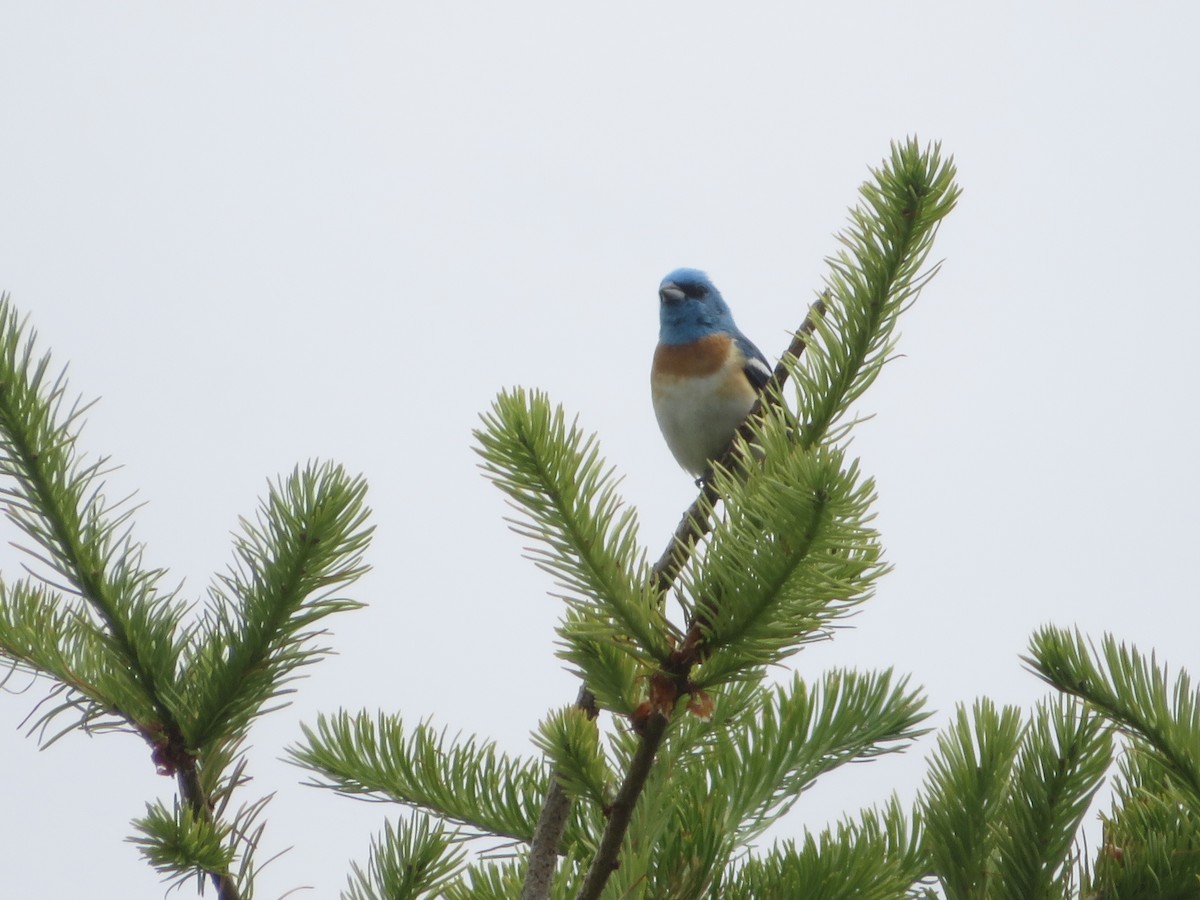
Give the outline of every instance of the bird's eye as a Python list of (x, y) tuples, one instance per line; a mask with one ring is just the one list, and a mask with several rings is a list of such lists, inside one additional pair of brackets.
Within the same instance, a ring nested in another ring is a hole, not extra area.
[(682, 285), (682, 289), (686, 296), (696, 299), (703, 298), (708, 292), (708, 286), (698, 283)]

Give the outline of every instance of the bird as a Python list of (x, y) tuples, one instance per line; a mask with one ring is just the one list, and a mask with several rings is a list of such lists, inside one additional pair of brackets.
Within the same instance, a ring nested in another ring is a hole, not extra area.
[(660, 331), (651, 371), (652, 402), (658, 423), (670, 452), (684, 470), (703, 481), (713, 460), (719, 458), (730, 446), (735, 433), (774, 372), (763, 353), (737, 328), (726, 301), (705, 272), (692, 268), (680, 268), (668, 273), (659, 286)]

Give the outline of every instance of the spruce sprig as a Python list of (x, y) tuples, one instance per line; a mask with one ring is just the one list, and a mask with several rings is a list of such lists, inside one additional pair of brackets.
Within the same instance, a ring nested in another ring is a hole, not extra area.
[(801, 366), (794, 379), (800, 442), (805, 446), (840, 442), (848, 426), (838, 426), (855, 401), (867, 390), (895, 349), (897, 319), (940, 269), (937, 264), (924, 268), (941, 222), (955, 206), (960, 193), (952, 160), (942, 159), (939, 143), (923, 149), (914, 137), (892, 144), (890, 155), (860, 187), (860, 202), (850, 210), (850, 226), (837, 236), (842, 248), (826, 259), (830, 270), (821, 295), (824, 314), (815, 321), (815, 337), (807, 342)]
[(1142, 737), (1146, 751), (1156, 755), (1167, 773), (1189, 795), (1195, 808), (1200, 809), (1200, 693), (1185, 670), (1177, 673), (1173, 681), (1152, 653), (1150, 657), (1106, 634), (1096, 651), (1080, 633), (1045, 626), (1033, 635), (1026, 661), (1033, 671), (1059, 690), (1087, 701), (1121, 728)]
[(537, 817), (533, 801), (543, 795), (548, 781), (545, 766), (540, 761), (513, 759), (500, 752), (493, 742), (449, 734), (423, 722), (410, 729), (399, 716), (340, 713), (319, 717), (315, 727), (304, 726), (304, 740), (288, 749), (289, 760), (320, 775), (309, 784), (353, 796), (386, 799), (422, 810), (482, 834), (529, 841)]
[(242, 533), (235, 538), (235, 563), (210, 589), (208, 610), (193, 634), (186, 682), (189, 715), (184, 723), (190, 747), (202, 748), (244, 733), (253, 719), (278, 706), (269, 705), (287, 692), (297, 669), (315, 663), (330, 650), (312, 643), (324, 633), (316, 625), (330, 615), (359, 608), (361, 604), (340, 594), (366, 571), (362, 556), (374, 529), (366, 525), (370, 513), (363, 503), (367, 487), (363, 478), (349, 478), (339, 467), (324, 463), (311, 463), (272, 484), (254, 522), (242, 519)]
[[(332, 465), (313, 463), (273, 485), (255, 523), (247, 523), (235, 546), (239, 561), (211, 592), (208, 612), (194, 620), (178, 592), (159, 589), (166, 571), (144, 565), (144, 547), (132, 538), (129, 501), (108, 502), (103, 478), (112, 470), (107, 456), (90, 461), (76, 449), (87, 405), (70, 399), (65, 374), (54, 375), (50, 355), (37, 352), (35, 340), (5, 295), (0, 302), (0, 491), (8, 518), (26, 536), (30, 576), (17, 581), (0, 581), (0, 655), (14, 667), (51, 680), (47, 707), (34, 724), (46, 744), (77, 728), (133, 730), (149, 744), (159, 773), (176, 778), (179, 794), (172, 808), (156, 802), (135, 823), (137, 845), (150, 864), (177, 881), (194, 875), (211, 882), (222, 900), (250, 898), (255, 868), (254, 853), (264, 832), (261, 817), (267, 798), (232, 806), (233, 793), (248, 779), (243, 747), (251, 720), (278, 706), (298, 668), (316, 661), (329, 650), (314, 644), (320, 619), (359, 605), (339, 593), (366, 570), (361, 560), (371, 534), (364, 505), (365, 484)], [(50, 726), (63, 715), (68, 723), (56, 732)]]
[[(103, 477), (112, 471), (108, 458), (88, 459), (77, 451), (77, 437), (89, 404), (71, 400), (64, 372), (54, 376), (50, 354), (38, 354), (35, 333), (28, 332), (6, 294), (0, 300), (0, 493), (8, 519), (33, 542), (23, 546), (39, 568), (33, 578), (6, 587), (0, 601), (0, 647), (14, 662), (58, 679), (70, 691), (71, 701), (56, 706), (54, 713), (76, 711), (79, 724), (124, 722), (153, 742), (155, 734), (178, 727), (179, 713), (176, 683), (183, 644), (180, 623), (186, 608), (173, 593), (159, 591), (163, 570), (142, 567), (143, 546), (134, 541), (127, 524), (132, 510), (129, 501), (109, 502)], [(57, 655), (48, 644), (55, 634), (62, 638)]]

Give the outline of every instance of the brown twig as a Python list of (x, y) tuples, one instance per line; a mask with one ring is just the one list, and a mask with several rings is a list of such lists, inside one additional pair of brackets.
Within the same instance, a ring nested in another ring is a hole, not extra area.
[[(179, 771), (177, 779), (182, 797), (200, 817), (207, 821), (212, 821), (212, 811), (200, 785), (195, 760), (192, 760), (188, 767)], [(209, 871), (208, 874), (217, 892), (218, 900), (241, 900), (240, 890), (233, 876), (225, 872)]]
[[(550, 779), (550, 785), (531, 841), (528, 864), (521, 896), (522, 900), (542, 900), (549, 897), (558, 855), (570, 810), (571, 800), (557, 777), (557, 771), (552, 771)], [(581, 687), (575, 703), (576, 708), (584, 710), (590, 719), (595, 719), (599, 713), (594, 697), (586, 687)]]
[[(173, 722), (169, 725), (147, 728), (142, 731), (143, 737), (151, 744), (153, 761), (159, 774), (176, 778), (180, 796), (197, 820), (212, 823), (213, 811), (211, 800), (205, 793), (200, 781), (197, 757), (187, 749), (186, 741), (178, 725)], [(218, 900), (241, 900), (240, 890), (234, 878), (227, 873), (209, 870), (205, 871), (217, 892)]]
[(637, 800), (645, 785), (658, 750), (664, 740), (669, 722), (667, 716), (656, 712), (650, 716), (641, 732), (641, 740), (613, 804), (609, 808), (606, 828), (576, 900), (597, 900), (612, 872), (618, 865), (619, 850), (633, 813)]

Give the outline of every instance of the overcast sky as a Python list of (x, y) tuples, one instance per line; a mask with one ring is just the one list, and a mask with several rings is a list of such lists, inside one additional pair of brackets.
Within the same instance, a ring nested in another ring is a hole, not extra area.
[[(293, 846), (260, 877), (260, 898), (303, 885), (333, 897), (391, 810), (300, 786), (304, 773), (277, 760), (319, 711), (383, 709), (494, 739), (508, 752), (533, 753), (527, 736), (548, 708), (572, 701), (577, 687), (553, 654), (559, 604), (503, 523), (504, 501), (478, 473), (469, 433), (500, 387), (540, 386), (595, 432), (641, 518), (641, 540), (656, 557), (695, 490), (660, 440), (646, 382), (657, 329), (657, 282), (675, 266), (706, 268), (755, 343), (775, 357), (804, 315), (860, 184), (896, 140), (913, 133), (956, 157), (964, 194), (933, 250), (945, 267), (901, 322), (901, 353), (857, 408), (875, 417), (858, 430), (852, 449), (879, 484), (878, 523), (894, 571), (846, 632), (795, 659), (809, 677), (833, 666), (894, 667), (925, 687), (938, 722), (980, 694), (1029, 707), (1046, 691), (1018, 662), (1031, 632), (1045, 622), (1116, 634), (1200, 675), (1197, 543), (1200, 528), (1197, 247), (1200, 243), (1197, 6), (1185, 3), (946, 3), (714, 4), (659, 4), (107, 3), (3, 3), (0, 20), (0, 282), (94, 407), (80, 447), (123, 463), (109, 494), (138, 490), (137, 536), (194, 598), (230, 559), (230, 534), (275, 476), (314, 456), (367, 476), (377, 532), (357, 596), (371, 606), (331, 621), (338, 656), (312, 669), (291, 707), (253, 730), (248, 800), (274, 790), (262, 859)], [(124, 838), (147, 798), (172, 794), (137, 737), (71, 735), (43, 753), (19, 728), (39, 690), (0, 698), (0, 857), (8, 897), (158, 897), (164, 888)], [(912, 753), (830, 775), (797, 810), (785, 834), (918, 787), (931, 737)], [(15, 578), (20, 558), (6, 547), (2, 571)]]

